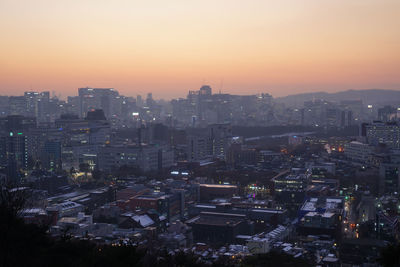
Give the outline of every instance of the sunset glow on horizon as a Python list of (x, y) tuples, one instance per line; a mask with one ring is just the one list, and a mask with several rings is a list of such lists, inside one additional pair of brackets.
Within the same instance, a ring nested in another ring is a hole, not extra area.
[(13, 95), (29, 90), (48, 90), (63, 95), (76, 95), (78, 87), (113, 87), (122, 94), (130, 96), (152, 92), (155, 98), (165, 98), (184, 97), (188, 90), (198, 89), (203, 84), (210, 84), (215, 93), (219, 91), (235, 94), (244, 94), (265, 92), (277, 96), (316, 91), (332, 92), (350, 89), (400, 89), (400, 0), (355, 0), (351, 1), (291, 0), (270, 1), (264, 0), (249, 0), (185, 1), (181, 0), (159, 1), (98, 0), (94, 1), (2, 0), (0, 4), (0, 94)]

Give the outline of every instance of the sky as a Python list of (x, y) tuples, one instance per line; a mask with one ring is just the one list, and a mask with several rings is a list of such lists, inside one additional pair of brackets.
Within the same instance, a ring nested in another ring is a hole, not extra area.
[(400, 0), (200, 0), (140, 0), (0, 0), (0, 94), (17, 95), (29, 90), (42, 91), (55, 91), (59, 96), (76, 95), (78, 87), (113, 87), (122, 94), (130, 96), (152, 92), (155, 98), (166, 98), (185, 97), (189, 90), (197, 90), (204, 84), (210, 84), (215, 92), (238, 94), (271, 93), (274, 97), (306, 92), (321, 91), (333, 92), (350, 89), (400, 89)]

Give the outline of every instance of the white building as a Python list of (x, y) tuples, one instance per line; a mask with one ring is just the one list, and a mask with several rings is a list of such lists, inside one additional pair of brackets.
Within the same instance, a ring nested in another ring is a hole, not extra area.
[(352, 141), (352, 142), (345, 144), (344, 151), (345, 156), (353, 162), (356, 163), (364, 164), (368, 164), (369, 163), (371, 159), (371, 155), (373, 151), (373, 147), (368, 144), (366, 144), (356, 141)]
[(365, 126), (367, 142), (372, 145), (385, 144), (391, 148), (400, 148), (400, 125), (396, 123), (388, 123), (376, 122), (372, 124)]
[(106, 146), (101, 148), (98, 157), (98, 168), (107, 172), (125, 165), (139, 167), (142, 171), (158, 170), (170, 167), (174, 164), (174, 155), (172, 150), (165, 146), (149, 145), (131, 145), (129, 146)]
[(250, 253), (254, 254), (258, 254), (267, 253), (270, 251), (271, 247), (275, 242), (282, 241), (288, 238), (290, 233), (289, 229), (284, 226), (280, 225), (269, 233), (265, 234), (262, 233), (251, 237), (251, 238), (246, 241), (246, 246), (247, 246)]

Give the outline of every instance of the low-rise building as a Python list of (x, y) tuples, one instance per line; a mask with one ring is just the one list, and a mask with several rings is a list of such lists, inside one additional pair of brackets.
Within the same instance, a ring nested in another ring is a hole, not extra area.
[(344, 203), (344, 199), (341, 197), (331, 197), (317, 197), (310, 198), (306, 200), (300, 209), (298, 218), (299, 222), (298, 227), (298, 232), (302, 235), (320, 235), (322, 234), (329, 235), (338, 239), (340, 239), (341, 233), (341, 222), (345, 216)]
[(373, 148), (371, 145), (362, 143), (357, 141), (352, 141), (352, 142), (345, 144), (344, 152), (345, 156), (349, 159), (354, 163), (363, 164), (369, 164), (371, 161), (371, 156), (373, 152)]
[(252, 224), (246, 220), (246, 215), (238, 214), (223, 213), (211, 212), (201, 212), (199, 215), (185, 222), (192, 227), (194, 242), (206, 242), (209, 244), (219, 244), (232, 243), (237, 235), (244, 235), (252, 233)]
[(105, 146), (100, 149), (98, 161), (98, 169), (105, 171), (110, 171), (115, 170), (124, 165), (129, 166), (138, 167), (144, 171), (159, 170), (173, 166), (174, 160), (173, 151), (166, 147), (151, 145), (130, 145), (126, 146), (110, 145), (109, 146)]

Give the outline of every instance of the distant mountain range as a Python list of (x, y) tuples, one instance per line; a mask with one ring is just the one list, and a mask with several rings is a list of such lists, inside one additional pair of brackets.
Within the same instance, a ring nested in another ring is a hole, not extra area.
[(309, 101), (315, 99), (323, 99), (328, 101), (332, 101), (339, 102), (343, 100), (362, 100), (364, 104), (376, 104), (383, 105), (381, 104), (392, 105), (400, 105), (400, 90), (373, 89), (366, 90), (352, 90), (342, 91), (335, 93), (319, 92), (291, 95), (283, 97), (279, 97), (274, 100), (279, 103), (283, 103), (287, 106), (302, 107), (305, 101)]

